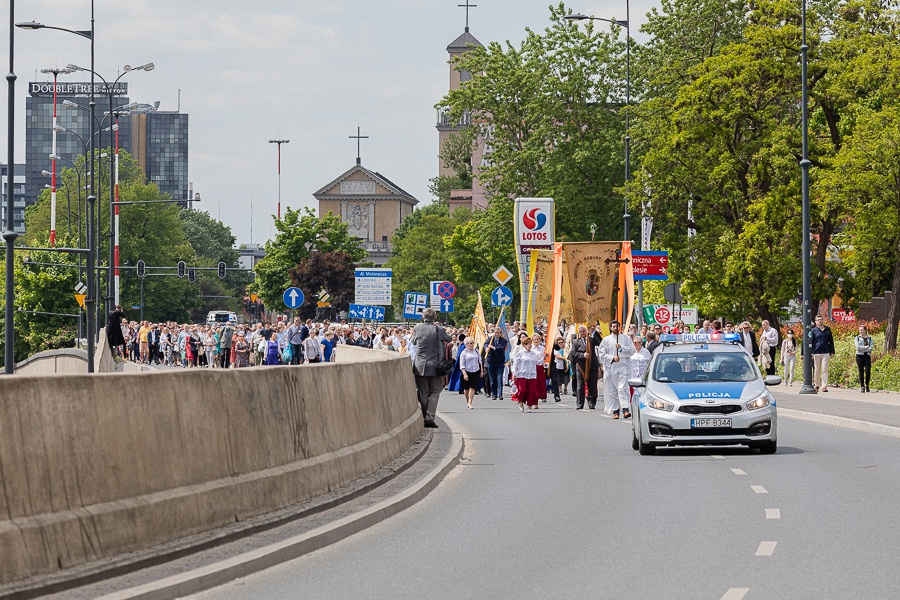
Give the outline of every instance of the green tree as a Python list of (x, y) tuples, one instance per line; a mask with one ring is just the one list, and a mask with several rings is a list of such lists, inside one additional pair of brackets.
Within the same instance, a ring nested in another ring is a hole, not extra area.
[(317, 312), (316, 296), (321, 288), (326, 290), (332, 295), (331, 306), (341, 310), (347, 310), (355, 298), (355, 261), (351, 255), (342, 251), (324, 252), (314, 251), (300, 261), (300, 263), (289, 271), (292, 284), (307, 292), (307, 299), (296, 314), (304, 318), (314, 318)]
[(349, 255), (355, 264), (361, 262), (366, 254), (358, 239), (349, 235), (346, 223), (342, 223), (340, 217), (329, 212), (319, 220), (312, 209), (292, 210), (288, 207), (283, 219), (275, 219), (275, 225), (277, 232), (275, 239), (267, 242), (265, 247), (266, 257), (258, 263), (255, 270), (257, 275), (255, 282), (250, 285), (250, 290), (256, 292), (267, 307), (274, 308), (282, 304), (283, 291), (292, 284), (289, 271), (297, 266), (313, 252), (343, 252)]
[(550, 25), (542, 35), (527, 29), (525, 40), (517, 47), (496, 43), (464, 53), (454, 67), (476, 75), (442, 99), (441, 105), (449, 107), (452, 118), (470, 117), (473, 131), (487, 140), (491, 148), (489, 165), (480, 170), (479, 177), (492, 197), (555, 197), (557, 236), (575, 240), (588, 239), (591, 222), (600, 225), (601, 239), (621, 236), (621, 208), (614, 189), (624, 181), (624, 123), (622, 107), (625, 95), (624, 40), (619, 40), (620, 29), (616, 26), (607, 31), (598, 31), (590, 24), (583, 27), (564, 19), (567, 10), (562, 3), (550, 9)]
[[(453, 216), (442, 214), (427, 214), (416, 218), (414, 224), (408, 227), (402, 236), (393, 236), (393, 254), (387, 265), (393, 270), (393, 306), (403, 308), (403, 292), (412, 291), (428, 293), (430, 288), (430, 281), (447, 280), (454, 280), (454, 274), (445, 244), (445, 237), (453, 233), (455, 227), (467, 217), (466, 211), (456, 211)], [(412, 219), (415, 214), (423, 211), (417, 211), (406, 220)], [(465, 294), (458, 291), (458, 296)], [(396, 314), (402, 314), (401, 309)]]

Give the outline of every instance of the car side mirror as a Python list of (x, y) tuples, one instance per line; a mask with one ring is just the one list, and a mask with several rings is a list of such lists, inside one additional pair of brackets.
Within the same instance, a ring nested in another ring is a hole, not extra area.
[(764, 383), (766, 386), (779, 385), (782, 383), (782, 377), (775, 375), (769, 375), (764, 378)]
[[(627, 381), (628, 385), (634, 388), (642, 388), (646, 386), (642, 378), (632, 378)], [(779, 380), (780, 383), (780, 377)]]

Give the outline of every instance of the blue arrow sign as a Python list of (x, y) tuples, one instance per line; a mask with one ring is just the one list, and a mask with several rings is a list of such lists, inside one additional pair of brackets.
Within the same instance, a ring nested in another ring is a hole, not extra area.
[(384, 321), (385, 312), (384, 308), (376, 306), (370, 306), (354, 304), (350, 304), (348, 312), (350, 318), (357, 319), (366, 319), (374, 321)]
[(304, 294), (298, 287), (291, 287), (284, 291), (283, 298), (284, 304), (289, 308), (294, 309), (302, 305), (304, 301)]
[(446, 299), (442, 299), (440, 303), (440, 308), (439, 312), (446, 313), (454, 312), (454, 303), (455, 305), (454, 299), (450, 298)]
[(491, 294), (491, 300), (492, 306), (508, 306), (511, 304), (513, 297), (512, 291), (507, 286), (499, 286), (493, 290)]

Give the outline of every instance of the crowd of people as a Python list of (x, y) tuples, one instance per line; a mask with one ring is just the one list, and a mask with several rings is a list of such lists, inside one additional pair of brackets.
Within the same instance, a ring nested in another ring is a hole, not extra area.
[[(487, 339), (478, 347), (468, 328), (442, 327), (435, 322), (436, 312), (427, 308), (423, 322), (413, 327), (305, 320), (242, 324), (228, 322), (203, 325), (128, 321), (119, 306), (110, 314), (107, 326), (109, 344), (118, 360), (186, 368), (238, 368), (262, 365), (296, 365), (335, 361), (343, 344), (407, 354), (412, 362), (425, 424), (433, 427), (439, 393), (445, 389), (461, 393), (472, 410), (477, 393), (496, 400), (504, 398), (505, 388), (522, 412), (533, 411), (551, 395), (556, 402), (571, 394), (578, 410), (597, 408), (599, 383), (603, 382), (604, 410), (614, 418), (629, 419), (631, 390), (626, 380), (642, 375), (663, 334), (698, 333), (738, 333), (743, 347), (766, 375), (776, 375), (776, 358), (780, 356), (784, 385), (792, 386), (801, 344), (790, 327), (783, 336), (764, 319), (758, 336), (748, 321), (738, 323), (705, 320), (693, 329), (679, 320), (669, 325), (630, 325), (626, 333), (618, 321), (609, 323), (610, 334), (604, 337), (599, 325), (571, 327), (563, 321), (557, 331), (549, 332), (540, 324), (530, 336), (522, 323), (487, 325)], [(816, 391), (828, 392), (828, 360), (834, 356), (834, 340), (830, 329), (819, 315), (809, 333)], [(870, 391), (872, 339), (861, 324), (855, 344), (861, 391)]]

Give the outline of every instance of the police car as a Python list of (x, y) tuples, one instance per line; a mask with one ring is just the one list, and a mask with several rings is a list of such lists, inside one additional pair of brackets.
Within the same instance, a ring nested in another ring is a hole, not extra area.
[(777, 425), (776, 402), (765, 386), (781, 384), (781, 378), (777, 376), (763, 377), (752, 358), (741, 345), (739, 334), (707, 334), (661, 335), (661, 344), (654, 353), (643, 376), (628, 381), (635, 390), (632, 400), (633, 440), (632, 447), (643, 455), (652, 455), (659, 446), (743, 445), (759, 449), (762, 454), (774, 454), (777, 449)]

